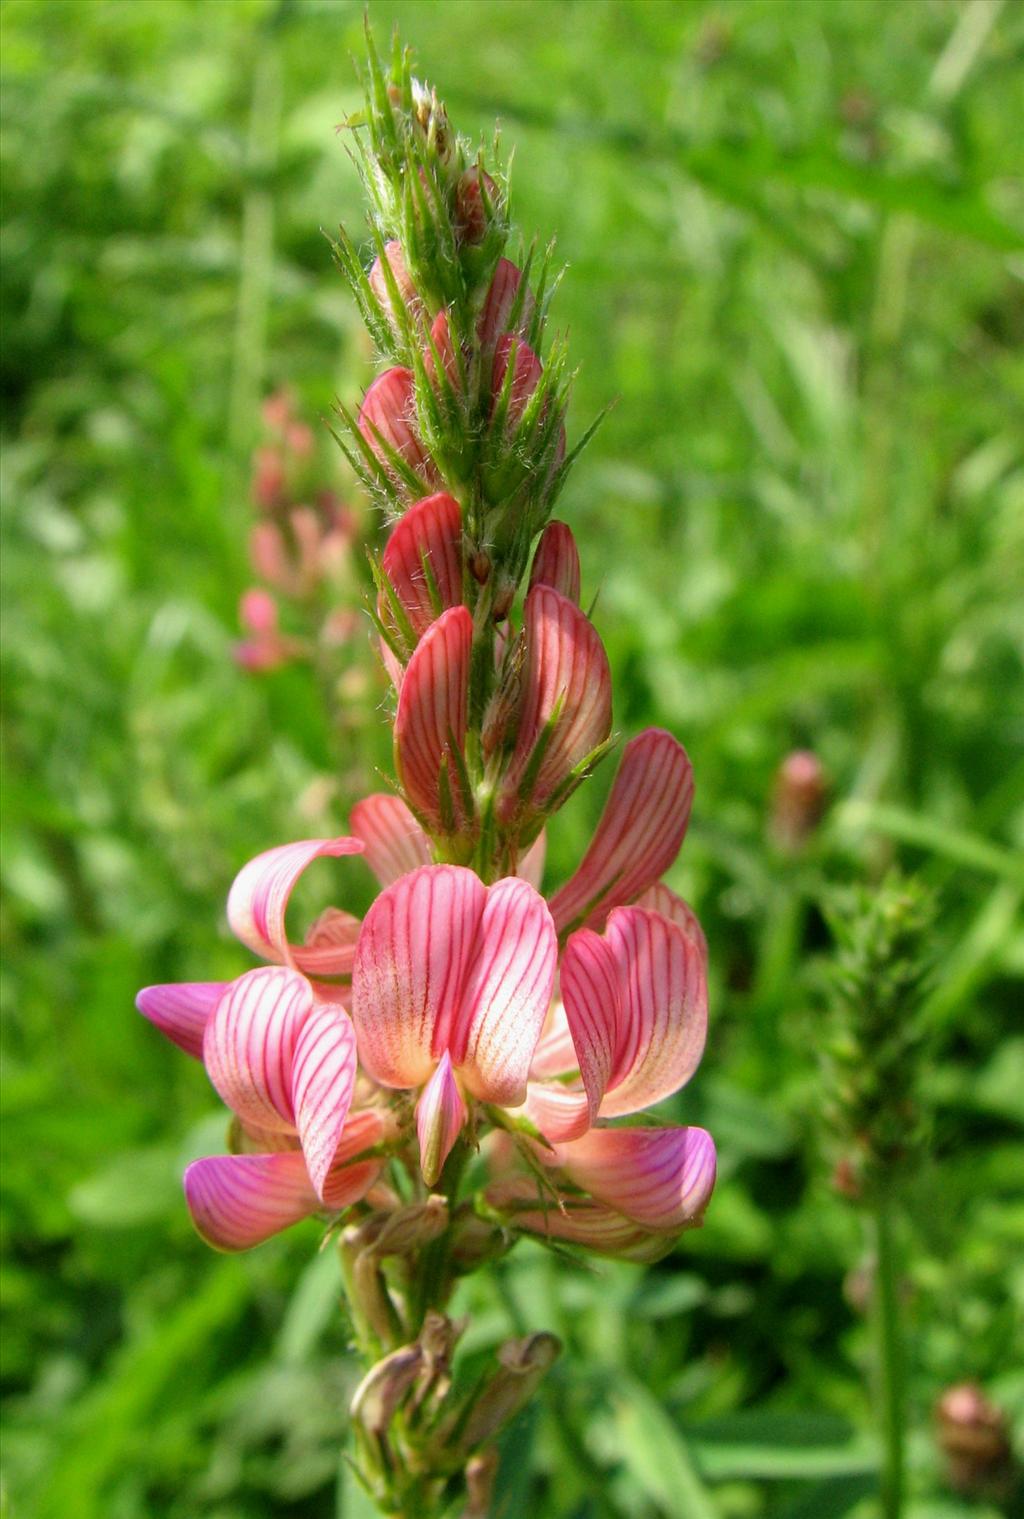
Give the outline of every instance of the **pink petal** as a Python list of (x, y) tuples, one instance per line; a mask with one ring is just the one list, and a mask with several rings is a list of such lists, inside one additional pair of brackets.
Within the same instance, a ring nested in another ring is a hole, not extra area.
[(393, 472), (380, 441), (381, 437), (425, 481), (436, 479), (436, 470), (417, 433), (414, 382), (412, 371), (402, 367), (395, 367), (386, 371), (373, 382), (367, 391), (359, 414), (358, 425), (371, 449), (377, 454), (387, 472)]
[[(452, 496), (442, 492), (419, 500), (402, 516), (393, 531), (382, 556), (381, 569), (393, 587), (418, 639), (438, 616), (434, 607), (423, 565), (428, 564), (438, 593), (442, 611), (457, 605), (462, 601), (462, 518), (460, 505)], [(383, 595), (378, 600), (378, 614), (389, 629), (393, 624), (393, 616)]]
[(578, 1072), (579, 1060), (562, 1003), (556, 1000), (552, 1006), (540, 1040), (534, 1054), (530, 1073), (533, 1078), (555, 1077)]
[(593, 1108), (587, 1093), (580, 1083), (570, 1086), (554, 1081), (539, 1081), (531, 1079), (528, 1085), (524, 1109), (526, 1115), (540, 1133), (552, 1143), (559, 1143), (577, 1138), (586, 1133), (592, 1122)]
[(509, 364), (513, 364), (513, 376), (510, 386), (504, 425), (510, 431), (515, 429), (525, 412), (530, 399), (542, 379), (543, 369), (540, 360), (522, 338), (512, 334), (504, 334), (498, 341), (495, 351), (492, 375), (493, 410), (497, 405), (505, 383)]
[(400, 692), (394, 727), (395, 763), (401, 783), (410, 804), (439, 832), (445, 828), (440, 799), (441, 764), (446, 763), (457, 828), (464, 819), (456, 762), (450, 750), (453, 740), (461, 752), (466, 736), (469, 674), (473, 631), (472, 616), (465, 606), (457, 606), (444, 613), (424, 634), (407, 667)]
[(422, 1093), (416, 1107), (416, 1120), (422, 1176), (427, 1186), (432, 1188), (439, 1178), (445, 1163), (466, 1119), (467, 1110), (453, 1072), (450, 1055), (446, 1049)]
[(551, 909), (559, 931), (582, 921), (600, 929), (610, 908), (630, 901), (656, 882), (678, 853), (688, 823), (693, 794), (692, 768), (684, 748), (664, 730), (649, 729), (626, 745), (615, 781), (593, 839), (575, 875), (551, 898)]
[(619, 971), (614, 949), (592, 930), (584, 929), (572, 935), (565, 946), (560, 973), (561, 989), (566, 1018), (571, 1034), (583, 1083), (589, 1100), (591, 1122), (595, 1116), (610, 1082), (620, 1037), (621, 1003)]
[(249, 1249), (314, 1212), (320, 1204), (308, 1178), (303, 1158), (299, 1151), (269, 1154), (216, 1156), (198, 1160), (186, 1168), (184, 1185), (187, 1203), (197, 1231), (213, 1247), (227, 1252)]
[[(415, 322), (422, 320), (422, 305), (405, 262), (400, 242), (392, 240), (385, 244), (384, 253), (393, 274), (398, 295), (403, 305), (407, 307)], [(368, 275), (368, 283), (395, 331), (401, 330), (398, 316), (393, 307), (391, 294), (380, 256), (378, 255)]]
[(350, 827), (353, 834), (364, 843), (366, 862), (383, 886), (431, 861), (431, 847), (427, 837), (404, 802), (398, 797), (389, 793), (377, 793), (354, 804), (350, 814)]
[(461, 380), (455, 346), (452, 340), (447, 311), (441, 309), (430, 329), (430, 344), (426, 345), (423, 355), (424, 366), (428, 377), (434, 387), (438, 389), (436, 361), (440, 362), (448, 383), (457, 394), (461, 388)]
[(537, 890), (541, 889), (546, 852), (546, 833), (543, 829), (534, 842), (519, 859), (516, 871), (518, 877), (525, 880)]
[(322, 912), (307, 932), (302, 946), (293, 948), (293, 957), (300, 968), (309, 974), (346, 974), (350, 971), (360, 927), (360, 919), (338, 908), (329, 907)]
[(510, 876), (490, 887), (478, 932), (475, 958), (466, 986), (460, 1015), (449, 1045), (456, 1067), (464, 1068), (465, 1081), (470, 1090), (483, 1101), (514, 1107), (524, 1100), (530, 1063), (548, 1013), (557, 960), (557, 939), (546, 903), (529, 883)]
[(680, 927), (693, 942), (706, 960), (707, 954), (707, 941), (696, 914), (686, 901), (675, 893), (663, 883), (659, 882), (640, 895), (634, 905), (655, 911)]
[(201, 1058), (204, 1032), (209, 1016), (231, 983), (225, 982), (206, 982), (202, 983), (175, 983), (156, 985), (141, 989), (136, 998), (136, 1006), (142, 1014), (174, 1043), (188, 1054)]
[(571, 601), (545, 585), (536, 585), (527, 595), (524, 612), (527, 653), (524, 702), (517, 742), (503, 788), (503, 809), (507, 816), (516, 810), (518, 796), (532, 753), (547, 724), (553, 719), (551, 734), (526, 804), (541, 808), (574, 767), (607, 738), (611, 727), (611, 680), (606, 653), (592, 624)]
[(700, 1222), (716, 1181), (716, 1154), (711, 1136), (703, 1129), (692, 1127), (658, 1128), (593, 1129), (583, 1137), (557, 1148), (555, 1161), (577, 1185), (647, 1228), (673, 1232)]
[(462, 1002), (463, 990), (476, 948), (478, 932), (487, 899), (487, 889), (473, 872), (460, 866), (426, 866), (404, 876), (382, 892), (371, 907), (363, 923), (353, 971), (353, 1014), (361, 1062), (373, 1079), (388, 1087), (411, 1088), (425, 1083), (446, 1048)]
[(334, 1161), (350, 1107), (356, 1075), (356, 1043), (354, 1030), (348, 1015), (339, 1007), (319, 1003), (302, 1026), (296, 1041), (292, 1065), (291, 1093), (297, 1128), (310, 1178), (318, 1195), (324, 1197), (324, 1183)]
[(343, 837), (331, 840), (308, 840), (276, 847), (262, 853), (246, 864), (235, 879), (228, 896), (227, 915), (232, 932), (253, 952), (270, 961), (299, 966), (313, 974), (341, 974), (350, 968), (351, 956), (346, 946), (341, 952), (333, 945), (305, 950), (289, 944), (285, 926), (286, 907), (293, 887), (308, 865), (319, 856), (339, 856), (362, 853), (363, 845), (361, 839)]
[(271, 1130), (294, 1129), (294, 1111), (292, 1099), (292, 1066), (299, 1034), (314, 1005), (313, 991), (306, 979), (294, 971), (278, 967), (254, 969), (233, 982), (209, 1018), (204, 1036), (203, 1059), (211, 1081), (227, 1105), (246, 1123)]
[(486, 1190), (486, 1198), (491, 1205), (509, 1216), (509, 1222), (517, 1229), (544, 1239), (574, 1244), (601, 1254), (642, 1262), (655, 1261), (671, 1247), (672, 1236), (661, 1233), (652, 1233), (617, 1211), (588, 1198), (568, 1197), (557, 1199), (542, 1191), (528, 1178), (516, 1178), (494, 1184)]
[(335, 1167), (328, 1175), (325, 1182), (323, 1197), (325, 1206), (332, 1211), (340, 1211), (363, 1198), (378, 1179), (385, 1163), (379, 1159), (371, 1159), (350, 1165)]
[[(485, 353), (493, 348), (502, 334), (510, 330), (512, 311), (522, 278), (521, 270), (508, 259), (501, 258), (498, 262), (478, 323), (478, 336)], [(528, 291), (521, 306), (521, 314), (515, 329), (520, 336), (526, 337), (535, 309), (533, 295)]]
[(538, 584), (548, 585), (578, 606), (580, 597), (580, 558), (573, 534), (567, 524), (553, 519), (544, 529), (534, 555), (529, 583), (531, 588)]
[(600, 1111), (605, 1118), (638, 1112), (672, 1094), (688, 1081), (700, 1062), (707, 1032), (707, 983), (704, 956), (681, 928), (654, 912), (634, 907), (615, 908), (609, 918), (605, 941), (616, 959), (621, 999), (614, 1068)]

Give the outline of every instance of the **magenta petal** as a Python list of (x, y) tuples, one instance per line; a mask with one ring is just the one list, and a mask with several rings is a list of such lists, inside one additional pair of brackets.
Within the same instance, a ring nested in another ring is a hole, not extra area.
[(209, 1016), (230, 984), (226, 982), (205, 982), (201, 983), (173, 983), (150, 986), (141, 990), (136, 997), (136, 1005), (140, 1013), (180, 1048), (196, 1058), (201, 1058), (204, 1032)]
[(298, 965), (314, 974), (344, 973), (350, 967), (350, 955), (340, 955), (335, 948), (307, 950), (289, 944), (285, 926), (287, 904), (294, 885), (311, 862), (321, 856), (342, 856), (363, 852), (362, 840), (342, 836), (332, 840), (308, 840), (271, 848), (247, 863), (236, 877), (229, 894), (227, 912), (230, 926), (240, 941), (262, 958), (275, 962)]
[(674, 1093), (694, 1074), (703, 1052), (707, 1028), (707, 986), (705, 957), (683, 929), (654, 912), (634, 907), (616, 908), (610, 916), (605, 938), (617, 964), (621, 1002), (614, 1068), (600, 1111), (603, 1118), (635, 1113)]
[[(611, 727), (611, 681), (607, 655), (593, 625), (573, 603), (546, 585), (535, 585), (527, 596), (523, 614), (527, 653), (523, 706), (517, 741), (502, 790), (502, 809), (507, 816), (521, 803), (542, 808), (575, 767), (608, 737)], [(551, 731), (528, 797), (519, 797), (535, 749), (547, 727)]]
[(347, 1014), (339, 1007), (320, 1003), (302, 1025), (296, 1042), (292, 1064), (292, 1093), (295, 1121), (311, 1181), (318, 1195), (324, 1197), (324, 1182), (334, 1161), (349, 1110), (356, 1076), (356, 1044), (353, 1026)]
[(352, 1005), (360, 1058), (369, 1075), (385, 1086), (409, 1089), (428, 1080), (441, 1053), (448, 1047), (452, 1026), (459, 1012), (487, 896), (487, 889), (472, 871), (458, 866), (426, 866), (402, 877), (379, 895), (364, 919), (353, 970)]
[(211, 1015), (204, 1036), (203, 1057), (209, 1077), (224, 1101), (244, 1122), (270, 1130), (294, 1129), (294, 1110), (292, 1100), (292, 1065), (299, 1033), (314, 1005), (314, 993), (308, 981), (299, 973), (280, 967), (255, 969), (233, 982)]
[(234, 1155), (210, 1157), (193, 1162), (185, 1172), (184, 1185), (187, 1203), (197, 1231), (211, 1245), (226, 1252), (249, 1249), (314, 1212), (320, 1204), (311, 1184), (300, 1152), (281, 1152), (263, 1155)]
[(452, 751), (453, 742), (461, 757), (466, 737), (469, 674), (472, 639), (472, 616), (465, 606), (457, 606), (444, 613), (425, 633), (408, 664), (400, 691), (394, 729), (395, 762), (400, 780), (411, 806), (438, 831), (445, 831), (440, 782), (442, 766), (446, 768), (456, 827), (465, 819), (459, 783), (458, 761)]
[(658, 1128), (593, 1129), (579, 1140), (558, 1146), (555, 1161), (573, 1181), (591, 1195), (648, 1228), (673, 1232), (700, 1222), (716, 1181), (716, 1156), (713, 1141), (705, 1130), (694, 1127)]
[(387, 886), (403, 875), (431, 862), (431, 852), (429, 840), (404, 802), (394, 794), (382, 793), (369, 796), (354, 805), (350, 815), (350, 829), (364, 843), (366, 862), (383, 886)]
[(427, 1186), (432, 1187), (436, 1183), (467, 1116), (467, 1110), (454, 1075), (449, 1053), (445, 1050), (434, 1072), (425, 1086), (416, 1107), (416, 1120), (422, 1176)]
[[(429, 567), (443, 611), (459, 604), (462, 599), (462, 518), (460, 505), (451, 495), (441, 492), (416, 502), (400, 519), (392, 532), (382, 557), (381, 568), (396, 594), (418, 639), (437, 618), (425, 567)], [(378, 614), (388, 629), (394, 628), (394, 616), (384, 595), (378, 597)]]
[(554, 519), (544, 529), (535, 551), (530, 574), (530, 588), (538, 584), (547, 585), (579, 606), (581, 576), (579, 552), (569, 525)]
[(551, 910), (559, 931), (582, 921), (600, 929), (610, 908), (631, 901), (658, 880), (677, 855), (686, 830), (693, 798), (692, 768), (685, 750), (667, 731), (649, 728), (626, 746), (609, 798), (592, 841), (575, 875), (551, 898)]
[(475, 959), (465, 989), (461, 1013), (450, 1044), (455, 1065), (464, 1069), (466, 1085), (480, 1100), (515, 1107), (524, 1100), (530, 1064), (547, 1017), (557, 961), (557, 939), (546, 903), (528, 882), (510, 876), (490, 887), (480, 925)]

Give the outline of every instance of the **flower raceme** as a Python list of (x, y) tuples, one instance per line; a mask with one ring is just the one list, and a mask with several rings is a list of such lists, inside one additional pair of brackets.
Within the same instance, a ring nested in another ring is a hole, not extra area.
[[(693, 788), (686, 752), (666, 733), (651, 729), (628, 744), (595, 837), (575, 875), (546, 902), (535, 885), (540, 850), (525, 855), (520, 874), (488, 886), (466, 867), (431, 864), (428, 838), (400, 798), (377, 794), (355, 805), (350, 838), (306, 841), (269, 850), (242, 868), (229, 895), (228, 920), (242, 943), (271, 964), (228, 982), (148, 987), (138, 998), (142, 1013), (185, 1051), (202, 1058), (212, 1083), (234, 1115), (234, 1154), (196, 1161), (186, 1172), (186, 1198), (199, 1231), (221, 1249), (245, 1248), (312, 1213), (335, 1214), (372, 1192), (388, 1159), (416, 1139), (424, 1182), (433, 1187), (460, 1133), (495, 1123), (516, 1137), (487, 1193), (487, 1205), (519, 1230), (637, 1256), (658, 1252), (680, 1228), (699, 1221), (714, 1182), (714, 1147), (704, 1131), (691, 1128), (613, 1128), (607, 1121), (636, 1113), (678, 1091), (699, 1063), (706, 1027), (706, 955), (702, 936), (687, 906), (657, 881), (681, 843)], [(320, 916), (300, 944), (291, 942), (284, 927), (288, 898), (299, 877), (318, 857), (362, 854), (384, 888), (362, 922), (334, 907)], [(416, 1094), (412, 1118), (401, 1093)]]

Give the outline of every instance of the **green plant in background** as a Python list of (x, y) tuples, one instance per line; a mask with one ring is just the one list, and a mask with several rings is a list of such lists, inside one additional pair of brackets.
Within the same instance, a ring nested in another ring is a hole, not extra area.
[[(554, 229), (571, 272), (557, 298), (579, 370), (573, 412), (583, 419), (621, 398), (567, 484), (559, 510), (577, 529), (614, 671), (617, 723), (685, 732), (700, 782), (693, 824), (669, 883), (697, 906), (711, 941), (712, 1059), (675, 1118), (715, 1132), (721, 1178), (705, 1227), (642, 1278), (627, 1264), (564, 1273), (523, 1243), (499, 1275), (468, 1278), (455, 1311), (473, 1313), (462, 1351), (479, 1370), (505, 1339), (548, 1325), (566, 1345), (536, 1408), (505, 1442), (503, 1489), (511, 1516), (713, 1512), (727, 1519), (877, 1512), (875, 1414), (861, 1388), (871, 1340), (855, 1271), (862, 1231), (821, 1164), (817, 999), (802, 969), (826, 942), (820, 905), (826, 882), (878, 880), (890, 859), (940, 893), (935, 977), (923, 1010), (935, 1040), (923, 1077), (933, 1141), (907, 1195), (902, 1313), (907, 1342), (907, 1513), (1000, 1518), (1013, 1501), (954, 1450), (986, 1439), (995, 1419), (1020, 1451), (1022, 1391), (1012, 1355), (1021, 1311), (1020, 793), (1021, 370), (1019, 141), (1020, 6), (955, 1), (896, 6), (871, 0), (461, 3), (371, 0), (371, 21), (415, 35), (423, 74), (453, 80), (448, 103), (474, 137), (498, 116), (531, 168), (516, 190), (522, 224)], [(330, 1501), (354, 1374), (337, 1305), (337, 1266), (308, 1223), (238, 1260), (217, 1259), (194, 1239), (180, 1205), (180, 1168), (223, 1139), (204, 1074), (118, 1014), (143, 979), (234, 978), (246, 962), (219, 925), (224, 883), (261, 842), (335, 832), (387, 757), (389, 731), (369, 705), (363, 762), (340, 773), (311, 670), (295, 662), (252, 681), (232, 664), (251, 515), (245, 491), (261, 396), (286, 386), (311, 424), (370, 378), (352, 303), (331, 274), (319, 220), (358, 225), (357, 186), (331, 129), (358, 105), (345, 58), (361, 47), (362, 5), (11, 4), (2, 8), (4, 744), (4, 1485), (12, 1514), (306, 1519)], [(798, 852), (780, 849), (767, 818), (782, 758), (811, 746), (829, 780), (829, 809)], [(568, 875), (601, 811), (601, 774), (562, 811), (549, 846), (551, 880)], [(968, 1381), (988, 1400), (953, 1398), (953, 1421), (933, 1425), (931, 1408)], [(322, 483), (351, 501), (355, 484), (335, 460)]]

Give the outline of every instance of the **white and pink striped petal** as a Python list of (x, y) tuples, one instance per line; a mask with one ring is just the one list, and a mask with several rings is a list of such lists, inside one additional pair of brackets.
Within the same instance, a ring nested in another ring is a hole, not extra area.
[(285, 923), (287, 905), (294, 885), (312, 861), (323, 856), (341, 856), (362, 853), (364, 845), (359, 838), (341, 837), (336, 839), (307, 840), (275, 847), (250, 860), (237, 875), (229, 893), (227, 911), (229, 925), (241, 942), (258, 955), (270, 961), (298, 967), (312, 974), (344, 974), (351, 968), (352, 948), (350, 939), (338, 944), (332, 930), (326, 941), (307, 946), (295, 946), (288, 941)]
[(420, 1154), (421, 1171), (427, 1186), (435, 1186), (449, 1154), (458, 1137), (467, 1115), (466, 1107), (453, 1072), (450, 1054), (445, 1050), (433, 1073), (424, 1087), (416, 1107), (416, 1123)]
[(294, 1131), (295, 1117), (292, 1096), (292, 1066), (300, 1032), (314, 1005), (314, 992), (305, 977), (287, 968), (271, 967), (250, 971), (231, 984), (210, 1016), (204, 1033), (203, 1060), (211, 1081), (229, 1108), (245, 1123), (269, 1130)]
[(319, 1002), (304, 1022), (296, 1040), (291, 1069), (291, 1093), (295, 1122), (310, 1178), (318, 1196), (323, 1197), (325, 1181), (336, 1157), (352, 1099), (357, 1067), (356, 1043), (353, 1025), (343, 1008)]
[(403, 875), (431, 862), (431, 843), (406, 804), (396, 795), (389, 793), (376, 793), (356, 803), (350, 812), (350, 827), (353, 834), (363, 842), (366, 862), (383, 887), (387, 886)]
[[(465, 606), (457, 606), (444, 613), (422, 637), (408, 665), (402, 683), (394, 725), (394, 750), (397, 773), (410, 806), (438, 831), (446, 831), (454, 824), (456, 831), (467, 818), (458, 775), (466, 736), (470, 663), (472, 640), (472, 616)], [(442, 796), (442, 769), (446, 775), (452, 811), (446, 820)]]
[(214, 1156), (198, 1160), (187, 1167), (183, 1181), (187, 1204), (197, 1231), (209, 1245), (226, 1252), (249, 1249), (312, 1214), (321, 1205), (309, 1179), (301, 1152), (293, 1151), (267, 1154)]

